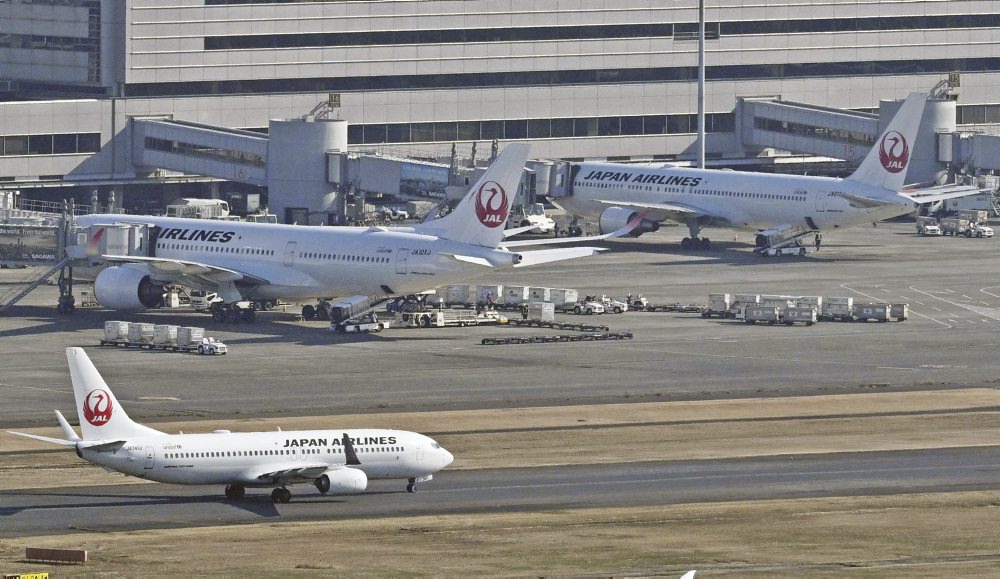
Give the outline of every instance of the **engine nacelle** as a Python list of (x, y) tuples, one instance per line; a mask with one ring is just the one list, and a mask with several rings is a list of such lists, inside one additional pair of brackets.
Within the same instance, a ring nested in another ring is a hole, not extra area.
[[(638, 214), (633, 210), (620, 207), (609, 207), (602, 212), (599, 221), (600, 232), (603, 234), (608, 234), (618, 230), (629, 224)], [(630, 236), (637, 237), (641, 234), (658, 231), (659, 227), (659, 222), (648, 219), (642, 219), (638, 225), (631, 231)]]
[(364, 472), (355, 468), (339, 468), (327, 471), (318, 477), (314, 482), (317, 489), (324, 494), (352, 494), (364, 492), (367, 487), (368, 478)]
[(163, 302), (164, 287), (152, 281), (146, 272), (126, 266), (113, 266), (100, 271), (94, 280), (94, 293), (97, 300), (102, 306), (112, 309), (125, 311), (146, 309), (160, 307)]

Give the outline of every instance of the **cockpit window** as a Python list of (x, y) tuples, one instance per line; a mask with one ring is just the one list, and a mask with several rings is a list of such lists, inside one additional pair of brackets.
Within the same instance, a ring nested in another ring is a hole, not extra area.
[(439, 444), (435, 442), (436, 443), (432, 443), (432, 447), (435, 449), (439, 449), (441, 448)]

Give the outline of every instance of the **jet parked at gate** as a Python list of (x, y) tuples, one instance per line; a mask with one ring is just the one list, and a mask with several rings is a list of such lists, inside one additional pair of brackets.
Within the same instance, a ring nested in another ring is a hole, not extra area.
[[(225, 314), (230, 320), (251, 319), (254, 311), (237, 305), (246, 300), (325, 298), (340, 296), (379, 296), (408, 295), (503, 268), (523, 267), (596, 254), (598, 247), (573, 247), (517, 252), (511, 249), (531, 242), (506, 241), (503, 231), (520, 182), (530, 146), (516, 143), (508, 145), (453, 211), (440, 219), (408, 227), (310, 227), (162, 217), (115, 215), (91, 215), (78, 218), (77, 223), (92, 232), (86, 248), (94, 268), (75, 268), (77, 277), (94, 280), (95, 297), (103, 306), (118, 310), (136, 310), (155, 307), (161, 302), (165, 285), (176, 284), (194, 289), (217, 292), (225, 304)], [(623, 232), (590, 238), (594, 240), (627, 233)]]
[(873, 222), (913, 212), (916, 205), (978, 193), (975, 187), (951, 187), (945, 192), (931, 190), (901, 192), (927, 95), (915, 93), (908, 97), (856, 171), (846, 179), (662, 166), (649, 166), (614, 163), (584, 163), (571, 165), (566, 195), (550, 199), (571, 214), (599, 220), (601, 231), (612, 231), (637, 218), (642, 221), (633, 233), (656, 231), (662, 221), (671, 220), (686, 224), (691, 235), (682, 240), (682, 249), (706, 249), (710, 247), (710, 239), (697, 237), (704, 227), (717, 226), (749, 230), (793, 228), (812, 232)]
[(275, 487), (271, 495), (273, 502), (288, 503), (292, 497), (287, 485), (312, 483), (320, 493), (349, 494), (365, 492), (369, 479), (407, 479), (407, 490), (414, 493), (419, 482), (431, 480), (434, 474), (453, 462), (453, 455), (429, 437), (413, 432), (383, 429), (344, 429), (232, 433), (225, 429), (208, 434), (168, 434), (146, 427), (131, 420), (82, 348), (67, 348), (67, 355), (82, 435), (78, 436), (59, 411), (55, 412), (66, 439), (16, 432), (12, 434), (74, 448), (81, 458), (121, 473), (158, 482), (192, 485), (225, 485), (226, 498), (241, 499), (248, 487)]

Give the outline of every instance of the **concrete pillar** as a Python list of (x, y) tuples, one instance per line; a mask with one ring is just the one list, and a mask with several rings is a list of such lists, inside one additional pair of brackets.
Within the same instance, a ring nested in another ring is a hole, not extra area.
[(342, 209), (337, 186), (327, 178), (327, 151), (347, 152), (347, 121), (327, 119), (303, 120), (270, 120), (267, 165), (267, 177), (269, 208), (281, 222), (292, 222), (286, 216), (286, 209), (305, 209), (308, 213), (307, 224), (317, 225), (328, 221), (328, 213), (340, 214)]

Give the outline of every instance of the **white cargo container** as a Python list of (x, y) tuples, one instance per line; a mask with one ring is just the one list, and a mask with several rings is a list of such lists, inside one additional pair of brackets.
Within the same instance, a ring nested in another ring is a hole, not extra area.
[(726, 293), (713, 293), (708, 295), (708, 303), (701, 313), (702, 318), (707, 318), (715, 316), (722, 318), (732, 317), (733, 314), (731, 310), (733, 304), (730, 299), (730, 294)]
[(157, 346), (166, 346), (171, 347), (177, 345), (178, 326), (174, 325), (154, 325), (154, 335), (152, 343)]
[(796, 301), (796, 307), (812, 307), (818, 312), (822, 311), (823, 300), (823, 296), (800, 296)]
[(854, 317), (852, 312), (854, 303), (854, 297), (827, 297), (821, 307), (819, 319), (833, 321), (853, 321)]
[(745, 307), (752, 305), (759, 305), (761, 298), (759, 294), (735, 294), (732, 299), (732, 302), (730, 308), (731, 317), (743, 317)]
[(545, 287), (529, 287), (529, 301), (545, 301), (543, 302), (551, 301), (551, 288)]
[(519, 305), (528, 301), (529, 295), (529, 290), (528, 286), (516, 286), (508, 285), (504, 287), (502, 303), (506, 305)]
[(154, 325), (149, 323), (144, 323), (134, 322), (129, 324), (128, 333), (128, 340), (130, 344), (135, 345), (147, 344), (152, 343), (154, 336)]
[(104, 345), (124, 342), (128, 340), (129, 328), (129, 322), (123, 321), (106, 321), (104, 327), (104, 337), (100, 343)]
[(782, 313), (782, 322), (787, 325), (792, 325), (795, 323), (803, 323), (808, 326), (813, 326), (817, 321), (817, 310), (813, 307), (803, 307), (799, 306), (785, 309)]
[(197, 346), (201, 342), (204, 337), (204, 329), (200, 327), (181, 327), (178, 328), (176, 341), (178, 346), (185, 348)]
[(503, 292), (503, 285), (478, 285), (476, 304), (483, 304), (494, 303), (496, 304), (501, 303), (501, 296)]
[(579, 299), (579, 293), (577, 289), (553, 288), (549, 291), (550, 297), (549, 301), (557, 307), (560, 307), (568, 303), (576, 303)]
[(852, 310), (852, 314), (857, 321), (866, 322), (870, 320), (878, 322), (886, 322), (890, 318), (891, 308), (889, 304), (855, 304)]
[(986, 223), (988, 219), (988, 212), (984, 210), (963, 209), (956, 212), (956, 217), (967, 220), (972, 224), (979, 224)]
[(528, 319), (545, 322), (553, 322), (555, 319), (555, 304), (551, 302), (539, 302), (529, 302), (527, 307)]
[(467, 284), (454, 284), (446, 286), (445, 299), (446, 303), (451, 304), (474, 304), (476, 295), (476, 286)]
[(748, 324), (754, 324), (757, 322), (765, 322), (771, 325), (777, 324), (780, 320), (780, 313), (779, 308), (774, 306), (754, 305), (748, 305), (744, 311), (744, 321)]
[(780, 295), (762, 295), (760, 303), (761, 306), (773, 306), (783, 310), (791, 307), (795, 307), (798, 299), (796, 296)]

